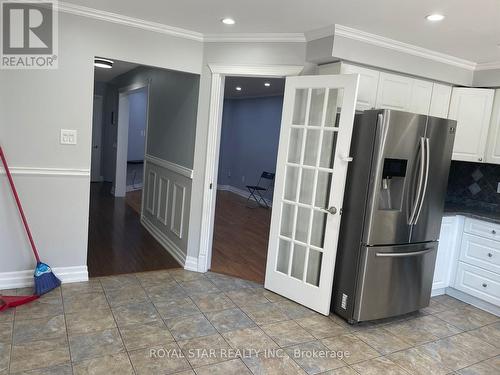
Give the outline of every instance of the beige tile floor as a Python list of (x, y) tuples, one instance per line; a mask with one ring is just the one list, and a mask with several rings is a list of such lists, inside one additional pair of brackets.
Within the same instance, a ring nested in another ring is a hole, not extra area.
[[(417, 313), (397, 318), (351, 326), (335, 316), (324, 317), (266, 290), (254, 283), (213, 273), (199, 274), (178, 269), (95, 279), (85, 283), (67, 284), (34, 302), (0, 314), (0, 375), (13, 374), (176, 374), (180, 375), (309, 374), (345, 375), (398, 374), (500, 374), (500, 318), (447, 296), (433, 298), (429, 307)], [(0, 294), (29, 294), (30, 290), (9, 290)]]

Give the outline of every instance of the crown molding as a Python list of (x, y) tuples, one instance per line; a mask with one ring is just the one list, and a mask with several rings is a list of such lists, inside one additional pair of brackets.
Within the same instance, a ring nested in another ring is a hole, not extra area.
[(306, 32), (305, 35), (306, 41), (311, 41), (328, 37), (333, 37), (335, 33), (335, 25), (331, 25), (329, 26), (328, 26), (312, 30)]
[(476, 69), (477, 64), (474, 62), (438, 52), (384, 37), (337, 24), (335, 27), (335, 37), (338, 36), (367, 43), (373, 45), (420, 57), (446, 64), (473, 71)]
[(493, 70), (500, 69), (500, 61), (495, 62), (483, 63), (478, 63), (476, 66), (476, 71)]
[(303, 43), (307, 41), (303, 33), (233, 33), (231, 34), (205, 34), (203, 40), (206, 42), (253, 42), (276, 43), (282, 42), (289, 43)]
[(144, 20), (119, 14), (110, 12), (87, 7), (73, 4), (66, 2), (59, 1), (59, 11), (71, 14), (99, 20), (105, 21), (159, 33), (175, 36), (183, 38), (203, 42), (203, 34), (193, 31), (181, 28), (170, 26), (163, 24)]

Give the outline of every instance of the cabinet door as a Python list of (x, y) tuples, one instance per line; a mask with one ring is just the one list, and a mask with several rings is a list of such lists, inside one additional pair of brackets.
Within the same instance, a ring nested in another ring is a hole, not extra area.
[(457, 128), (452, 159), (457, 160), (473, 162), (484, 162), (486, 145), (487, 138), (493, 104), (494, 90), (490, 89), (460, 88), (453, 88), (449, 114), (449, 118), (457, 121)]
[(428, 115), (430, 107), (433, 86), (432, 82), (425, 81), (416, 79), (413, 79), (413, 83), (412, 87), (410, 104), (409, 109), (410, 112), (426, 115)]
[(453, 265), (454, 254), (457, 246), (458, 226), (459, 221), (457, 217), (444, 217), (442, 222), (435, 268), (432, 288), (434, 291), (448, 287), (450, 284), (450, 276)]
[(377, 91), (380, 73), (378, 71), (361, 67), (346, 64), (342, 64), (342, 68), (341, 72), (344, 74), (359, 74), (360, 78), (358, 90), (358, 94), (356, 108), (358, 110), (364, 110), (371, 109), (375, 108), (376, 103)]
[(404, 111), (408, 111), (410, 107), (411, 96), (413, 80), (412, 78), (381, 72), (378, 87), (376, 104), (376, 108), (384, 108)]
[(452, 86), (442, 84), (434, 83), (433, 88), (430, 107), (429, 115), (437, 117), (446, 118), (448, 117), (449, 108), (452, 90)]
[(492, 114), (488, 139), (486, 162), (494, 164), (500, 164), (500, 89), (497, 89), (495, 93), (495, 97)]

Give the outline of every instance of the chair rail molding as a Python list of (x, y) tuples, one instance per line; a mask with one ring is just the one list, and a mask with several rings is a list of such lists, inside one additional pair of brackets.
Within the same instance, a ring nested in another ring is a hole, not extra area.
[[(10, 167), (11, 174), (13, 175), (28, 176), (32, 175), (45, 176), (52, 176), (54, 177), (61, 176), (90, 177), (90, 169), (68, 168), (51, 168), (29, 167)], [(5, 170), (2, 168), (0, 168), (0, 175), (5, 175)]]
[(177, 173), (190, 179), (193, 179), (193, 170), (175, 163), (170, 162), (156, 157), (148, 154), (146, 154), (145, 157), (146, 161), (164, 168), (176, 173)]

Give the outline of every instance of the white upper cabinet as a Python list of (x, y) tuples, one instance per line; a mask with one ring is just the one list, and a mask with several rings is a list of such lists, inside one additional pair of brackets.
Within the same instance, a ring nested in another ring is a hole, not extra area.
[(409, 108), (409, 112), (417, 113), (419, 114), (428, 115), (430, 107), (433, 88), (433, 84), (432, 82), (415, 79), (413, 79), (412, 86), (411, 96)]
[(378, 87), (376, 103), (376, 108), (384, 108), (405, 111), (409, 110), (411, 101), (412, 93), (413, 79), (408, 77), (381, 72)]
[(378, 71), (361, 67), (351, 65), (343, 64), (341, 71), (342, 74), (359, 74), (360, 76), (356, 109), (361, 110), (373, 109), (376, 105), (377, 89), (378, 86), (380, 73)]
[(487, 163), (500, 164), (500, 89), (495, 90), (495, 96), (488, 138), (486, 160)]
[(447, 118), (448, 116), (450, 102), (452, 91), (452, 86), (436, 83), (434, 83), (433, 86), (429, 115), (442, 118)]
[(487, 139), (493, 104), (494, 90), (490, 89), (460, 88), (453, 88), (449, 114), (449, 118), (457, 121), (457, 127), (452, 159), (457, 160), (473, 162), (483, 162), (485, 158)]

